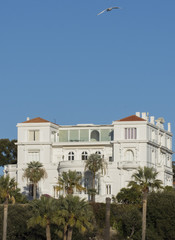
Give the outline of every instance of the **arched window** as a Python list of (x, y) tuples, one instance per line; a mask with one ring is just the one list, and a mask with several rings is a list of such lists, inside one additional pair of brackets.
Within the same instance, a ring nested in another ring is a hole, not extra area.
[(101, 152), (100, 151), (96, 151), (95, 154), (96, 154), (100, 156), (101, 156)]
[(91, 133), (91, 141), (99, 141), (99, 132), (97, 130), (93, 130)]
[(134, 154), (132, 150), (127, 150), (125, 154), (125, 157), (126, 161), (131, 162), (134, 160)]
[(82, 158), (80, 159), (84, 160), (87, 160), (88, 158), (88, 154), (85, 150), (83, 153), (82, 151)]
[(74, 152), (69, 152), (68, 157), (69, 162), (70, 161), (74, 160)]

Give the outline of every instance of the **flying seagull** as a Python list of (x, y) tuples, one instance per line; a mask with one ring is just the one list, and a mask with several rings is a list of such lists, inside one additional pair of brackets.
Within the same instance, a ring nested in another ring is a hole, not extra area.
[(98, 15), (99, 15), (105, 12), (106, 10), (107, 12), (112, 10), (113, 9), (119, 9), (119, 7), (111, 7), (109, 8), (108, 8), (104, 10), (97, 14)]

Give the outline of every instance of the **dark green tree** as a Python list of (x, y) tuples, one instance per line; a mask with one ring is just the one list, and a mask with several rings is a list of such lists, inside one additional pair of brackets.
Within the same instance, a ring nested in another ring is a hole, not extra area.
[[(13, 205), (9, 204), (8, 213), (8, 217), (7, 236), (7, 240), (46, 240), (45, 231), (46, 230), (38, 225), (34, 226), (36, 227), (29, 228), (27, 227), (27, 223), (30, 218), (35, 214), (34, 210), (32, 206), (28, 204), (15, 204)], [(2, 227), (3, 219), (3, 207), (4, 206), (0, 205), (0, 239), (2, 239), (2, 235), (3, 225)], [(58, 235), (57, 237), (54, 233), (54, 229), (52, 229), (52, 236), (53, 236), (52, 240), (58, 240)]]
[(51, 240), (51, 232), (50, 227), (51, 229), (51, 224), (53, 224), (54, 217), (56, 217), (56, 212), (59, 208), (58, 204), (58, 200), (48, 197), (42, 196), (40, 200), (36, 200), (31, 203), (31, 204), (34, 209), (34, 213), (32, 217), (28, 220), (28, 227), (33, 227), (37, 225), (39, 225), (44, 228), (45, 228), (46, 232), (46, 238), (47, 240)]
[(125, 204), (119, 204), (116, 209), (111, 209), (111, 213), (113, 218), (113, 226), (117, 231), (119, 239), (125, 240), (123, 239), (134, 240), (140, 240), (141, 238), (141, 218), (142, 220), (141, 212), (138, 208), (137, 205)]
[[(130, 188), (122, 188), (118, 194), (117, 194), (116, 198), (119, 203), (126, 204), (141, 204), (142, 200), (142, 192), (141, 192), (139, 187), (136, 185), (135, 185)], [(115, 202), (115, 199), (114, 200)]]
[(15, 203), (14, 193), (17, 185), (14, 178), (10, 179), (10, 178), (7, 174), (6, 178), (5, 176), (1, 176), (0, 179), (0, 199), (4, 200), (4, 206), (3, 223), (3, 240), (6, 240), (7, 232), (7, 228), (8, 210), (8, 206), (9, 200), (13, 202), (11, 203)]
[(14, 144), (18, 141), (14, 140), (4, 139), (0, 139), (0, 166), (3, 166), (9, 164), (15, 164), (17, 161), (17, 146)]
[(160, 240), (175, 240), (175, 194), (172, 190), (171, 192), (167, 191), (162, 191), (160, 192), (154, 193), (154, 192), (149, 195), (148, 199), (147, 220), (147, 239), (155, 240), (159, 239)]
[(74, 196), (70, 194), (65, 197), (66, 198), (62, 197), (59, 199), (59, 209), (57, 212), (57, 218), (55, 219), (55, 223), (59, 224), (58, 225), (62, 224), (64, 228), (63, 233), (63, 239), (66, 240), (71, 240), (73, 231), (76, 228), (79, 232), (83, 234), (88, 230), (92, 230), (93, 228), (93, 215), (91, 207), (88, 202), (87, 203), (84, 199), (80, 199), (78, 196)]
[(147, 205), (148, 193), (153, 190), (156, 189), (162, 188), (162, 181), (158, 179), (157, 178), (158, 172), (156, 172), (153, 168), (145, 167), (143, 168), (138, 168), (138, 169), (132, 176), (132, 177), (134, 180), (130, 182), (128, 186), (135, 187), (139, 187), (142, 192), (142, 198), (143, 202), (142, 206), (142, 240), (145, 240), (146, 238), (146, 221)]

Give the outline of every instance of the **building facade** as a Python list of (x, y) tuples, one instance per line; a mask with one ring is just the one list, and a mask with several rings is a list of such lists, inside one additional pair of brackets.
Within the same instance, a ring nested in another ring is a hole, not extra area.
[[(71, 170), (75, 170), (82, 175), (82, 184), (86, 189), (91, 188), (91, 178), (90, 173), (84, 170), (86, 160), (90, 154), (97, 153), (107, 162), (107, 170), (105, 174), (98, 173), (96, 181), (96, 189), (98, 189), (98, 193), (95, 201), (104, 202), (106, 197), (111, 197), (119, 192), (121, 188), (126, 187), (131, 178), (132, 174), (136, 171), (138, 167), (143, 167), (145, 166), (152, 167), (159, 172), (158, 178), (162, 180), (164, 185), (172, 186), (173, 182), (172, 161), (172, 136), (170, 122), (166, 131), (164, 128), (164, 119), (159, 117), (156, 121), (153, 116), (149, 117), (146, 113), (141, 113), (137, 112), (136, 114), (119, 120), (114, 121), (109, 125), (79, 124), (72, 126), (61, 126), (40, 118), (30, 119), (22, 123), (17, 123), (18, 133), (18, 139), (17, 143), (18, 151), (18, 160), (16, 165), (7, 165), (4, 170), (5, 174), (8, 174), (16, 179), (18, 186), (24, 194), (28, 195), (30, 191), (30, 184), (23, 176), (24, 170), (29, 162), (34, 161), (38, 161), (42, 163), (47, 172), (48, 177), (38, 183), (38, 194), (48, 194), (54, 197), (58, 197), (58, 193), (54, 190), (57, 183), (59, 174)], [(88, 195), (86, 192), (78, 193), (81, 197), (88, 199)]]

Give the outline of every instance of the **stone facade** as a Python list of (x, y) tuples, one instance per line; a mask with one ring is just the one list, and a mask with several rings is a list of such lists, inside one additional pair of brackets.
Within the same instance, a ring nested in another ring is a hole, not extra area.
[[(137, 112), (136, 114), (119, 120), (113, 121), (111, 125), (80, 124), (72, 126), (61, 126), (40, 118), (30, 119), (22, 123), (17, 124), (18, 132), (18, 140), (17, 144), (18, 150), (18, 161), (16, 165), (6, 165), (4, 172), (15, 178), (21, 191), (27, 195), (29, 194), (29, 183), (22, 177), (24, 170), (29, 162), (34, 161), (40, 161), (43, 165), (47, 172), (48, 176), (45, 180), (41, 180), (38, 185), (38, 194), (48, 194), (54, 197), (58, 197), (57, 192), (53, 189), (57, 184), (58, 175), (69, 170), (75, 170), (81, 174), (83, 178), (82, 183), (86, 188), (90, 188), (90, 178), (89, 173), (84, 172), (85, 161), (90, 154), (95, 153), (99, 154), (107, 161), (108, 165), (106, 174), (99, 173), (95, 183), (98, 190), (95, 201), (104, 202), (106, 197), (111, 197), (119, 192), (121, 188), (126, 187), (128, 183), (131, 179), (131, 175), (136, 171), (138, 167), (143, 167), (145, 166), (152, 167), (159, 172), (158, 178), (162, 180), (164, 185), (172, 186), (173, 181), (172, 164), (172, 136), (170, 122), (166, 131), (164, 128), (164, 118), (159, 118), (155, 121), (153, 116), (149, 117), (146, 113), (142, 113)], [(78, 194), (84, 198), (88, 199), (87, 193), (74, 193)]]

